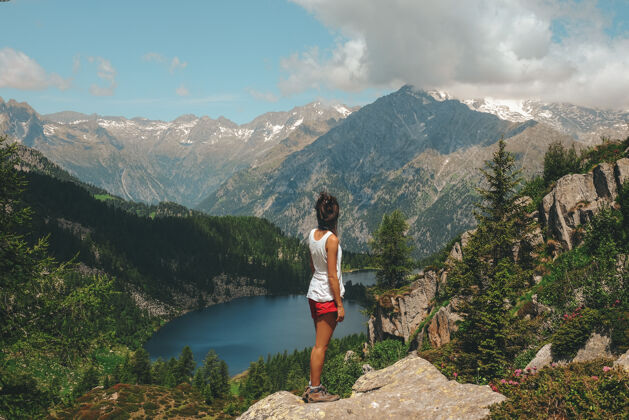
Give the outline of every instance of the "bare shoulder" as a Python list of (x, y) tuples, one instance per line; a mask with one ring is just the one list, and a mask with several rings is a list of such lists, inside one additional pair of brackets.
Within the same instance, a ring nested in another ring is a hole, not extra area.
[(333, 233), (331, 233), (326, 242), (326, 246), (327, 246), (333, 249), (338, 248), (339, 244), (339, 240), (337, 236)]

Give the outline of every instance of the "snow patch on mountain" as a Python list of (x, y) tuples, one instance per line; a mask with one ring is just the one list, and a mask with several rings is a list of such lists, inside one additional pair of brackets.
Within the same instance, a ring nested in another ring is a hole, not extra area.
[(344, 106), (340, 105), (333, 105), (334, 109), (340, 114), (341, 114), (343, 118), (345, 118), (353, 112)]
[(462, 102), (467, 105), (470, 109), (482, 112), (490, 113), (497, 116), (502, 119), (517, 122), (523, 122), (534, 118), (531, 112), (530, 101), (497, 99), (491, 98), (480, 99), (464, 100)]
[(267, 142), (274, 138), (277, 134), (281, 132), (284, 127), (284, 125), (274, 125), (272, 124), (267, 122), (265, 125), (266, 133), (264, 136), (264, 142)]
[(304, 119), (303, 117), (299, 119), (292, 124), (291, 128), (294, 129), (296, 128), (303, 123)]
[(45, 124), (43, 128), (44, 134), (47, 136), (54, 135), (55, 132), (57, 128), (57, 126), (52, 124)]

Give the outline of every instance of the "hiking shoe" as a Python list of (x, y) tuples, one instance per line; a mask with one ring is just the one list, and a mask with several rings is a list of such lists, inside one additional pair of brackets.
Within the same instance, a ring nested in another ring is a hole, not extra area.
[(302, 397), (305, 403), (330, 402), (335, 401), (340, 399), (339, 395), (330, 394), (323, 385), (316, 387), (307, 387)]

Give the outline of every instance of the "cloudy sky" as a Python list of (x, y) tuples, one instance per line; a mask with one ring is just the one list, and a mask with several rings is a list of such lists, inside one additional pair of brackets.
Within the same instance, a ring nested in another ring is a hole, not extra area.
[(407, 83), (426, 89), (443, 89), (460, 98), (484, 97), (562, 101), (599, 108), (629, 109), (629, 0), (303, 0), (121, 1), (11, 0), (0, 3), (0, 97), (29, 102), (40, 114), (72, 109), (81, 112), (170, 120), (187, 113), (214, 117), (223, 116), (242, 123), (270, 110), (284, 110), (319, 99), (362, 105)]

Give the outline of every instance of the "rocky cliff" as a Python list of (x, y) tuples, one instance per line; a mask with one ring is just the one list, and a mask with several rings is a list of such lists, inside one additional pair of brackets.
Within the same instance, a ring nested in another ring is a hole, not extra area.
[[(383, 294), (378, 296), (374, 314), (370, 316), (368, 323), (368, 335), (371, 343), (389, 338), (402, 338), (405, 343), (412, 339), (411, 349), (420, 348), (424, 340), (429, 340), (432, 347), (438, 347), (449, 342), (453, 333), (457, 330), (457, 321), (463, 319), (459, 313), (460, 299), (454, 299), (445, 306), (437, 307), (435, 300), (440, 288), (444, 287), (447, 279), (447, 270), (430, 270), (423, 273), (406, 288), (401, 292), (397, 291)], [(458, 242), (454, 245), (460, 250), (461, 246)], [(421, 331), (417, 331), (423, 322), (424, 326)], [(432, 315), (429, 322), (424, 322)]]
[(505, 400), (504, 396), (491, 390), (489, 386), (462, 384), (446, 378), (429, 362), (415, 355), (411, 355), (384, 369), (367, 373), (359, 378), (354, 385), (351, 397), (330, 403), (306, 404), (298, 397), (285, 391), (275, 393), (254, 404), (239, 418), (243, 420), (282, 419), (363, 419), (451, 419), (481, 419), (489, 414), (488, 406)]
[(614, 164), (602, 163), (586, 174), (569, 174), (559, 179), (552, 191), (543, 198), (540, 208), (540, 218), (546, 227), (550, 235), (556, 238), (564, 250), (570, 250), (579, 243), (579, 233), (584, 224), (588, 223), (602, 208), (615, 205), (615, 199), (623, 184), (629, 177), (629, 158), (622, 158)]

